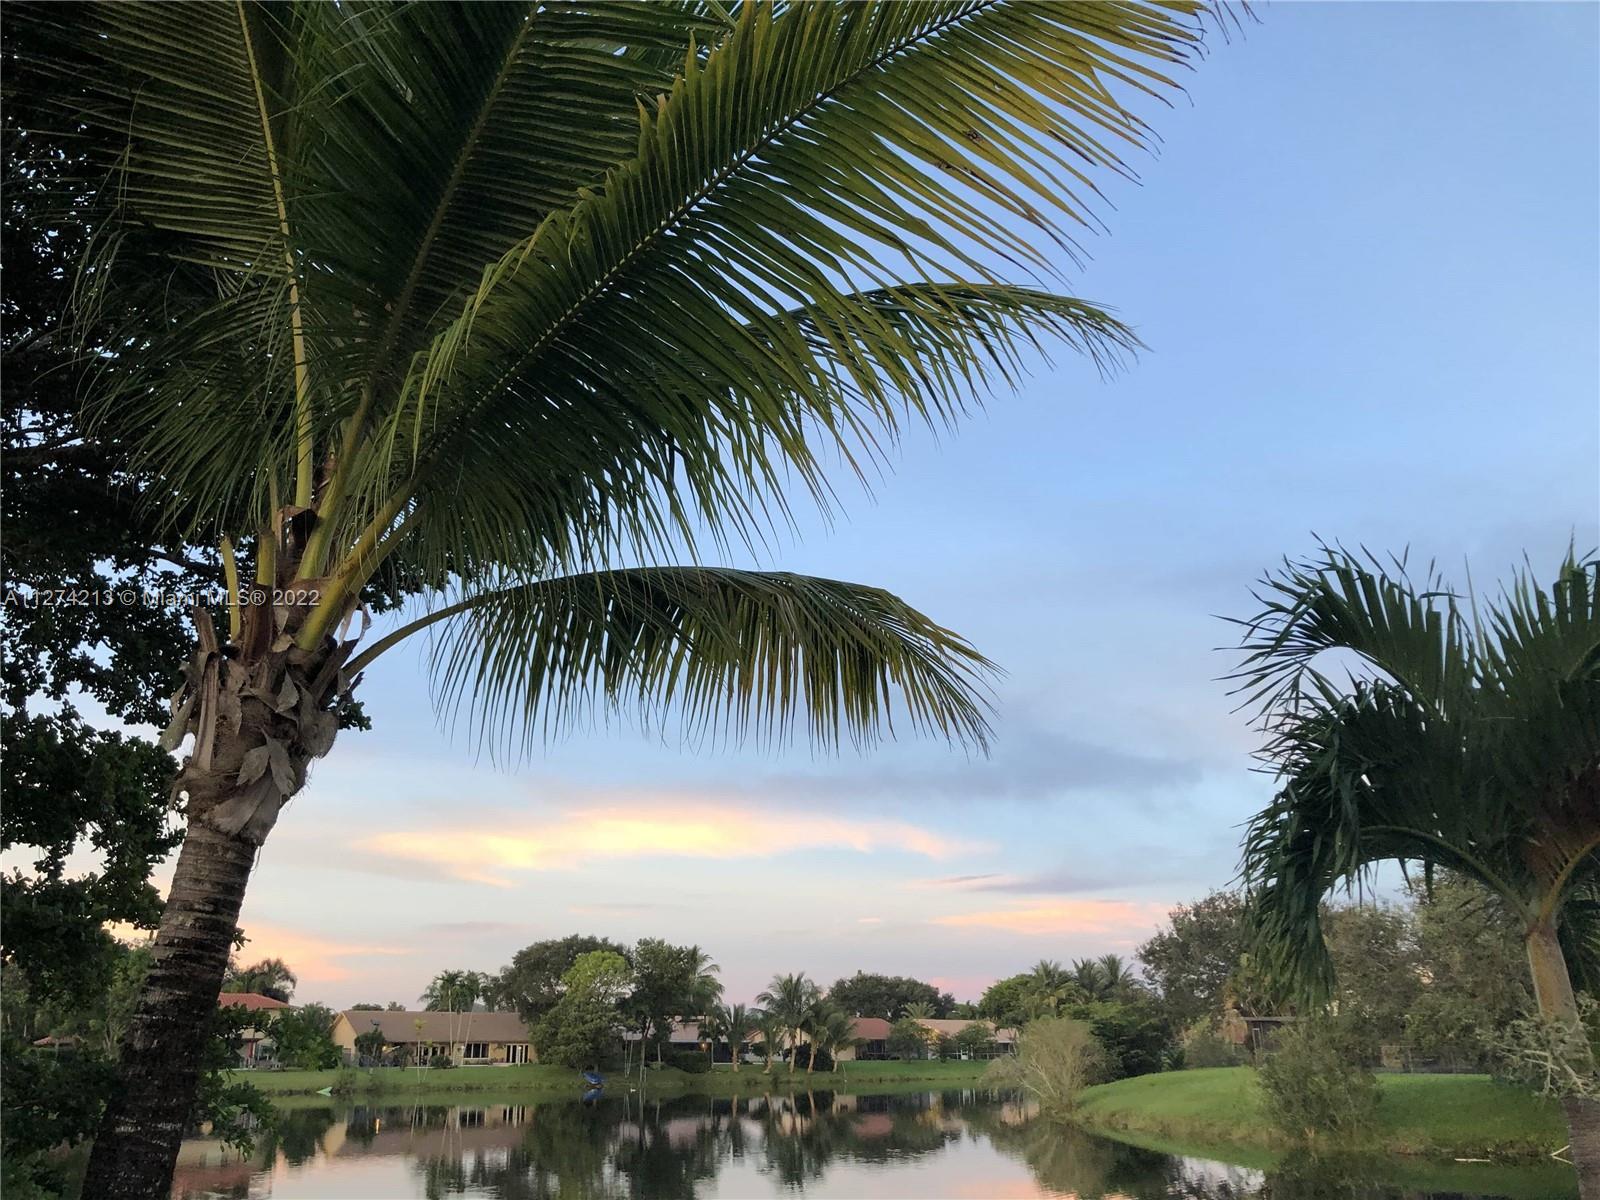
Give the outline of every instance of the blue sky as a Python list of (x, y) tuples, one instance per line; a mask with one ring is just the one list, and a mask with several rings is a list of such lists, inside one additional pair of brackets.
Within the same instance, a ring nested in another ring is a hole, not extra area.
[(1451, 575), (1493, 581), (1527, 554), (1546, 576), (1568, 544), (1600, 545), (1600, 221), (1600, 9), (1591, 4), (1264, 5), (1242, 40), (1216, 45), (1176, 107), (1153, 118), (1164, 147), (1139, 165), (1143, 184), (1110, 187), (1109, 228), (1068, 290), (1115, 307), (1151, 348), (1111, 381), (1064, 352), (952, 437), (911, 436), (874, 497), (848, 494), (844, 521), (810, 521), (770, 565), (888, 586), (968, 637), (1003, 666), (995, 753), (986, 761), (918, 740), (830, 758), (807, 750), (692, 752), (625, 728), (576, 735), (507, 770), (438, 731), (416, 653), (390, 655), (362, 689), (377, 730), (345, 738), (286, 812), (262, 857), (243, 917), (253, 953), (282, 953), (300, 970), (302, 999), (408, 1001), (443, 967), (497, 968), (527, 941), (578, 931), (699, 941), (721, 962), (731, 999), (748, 1000), (774, 971), (804, 970), (825, 982), (860, 968), (918, 974), (973, 1000), (987, 982), (1039, 960), (1134, 949), (1170, 906), (1229, 881), (1241, 824), (1269, 795), (1269, 781), (1251, 771), (1252, 735), (1215, 678), (1229, 666), (1220, 614), (1247, 615), (1252, 581), (1284, 555), (1309, 552), (1314, 535), (1437, 559)]

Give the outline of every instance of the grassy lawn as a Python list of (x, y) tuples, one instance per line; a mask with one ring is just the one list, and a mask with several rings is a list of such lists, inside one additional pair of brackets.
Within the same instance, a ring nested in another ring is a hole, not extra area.
[[(1565, 1144), (1567, 1137), (1559, 1105), (1495, 1083), (1481, 1075), (1380, 1075), (1380, 1107), (1372, 1147), (1395, 1153), (1495, 1158), (1544, 1156)], [(1252, 1073), (1246, 1068), (1215, 1068), (1142, 1076), (1088, 1089), (1081, 1098), (1077, 1116), (1087, 1126), (1179, 1143), (1193, 1151), (1206, 1145), (1271, 1147), (1281, 1142), (1261, 1116)]]
[[(419, 1071), (408, 1068), (389, 1068), (341, 1073), (338, 1069), (322, 1071), (254, 1071), (233, 1073), (233, 1078), (246, 1080), (268, 1095), (308, 1094), (348, 1084), (357, 1093), (423, 1091), (429, 1094), (471, 1091), (524, 1094), (577, 1095), (586, 1087), (575, 1070), (534, 1064), (504, 1067), (469, 1067)], [(986, 1062), (844, 1062), (837, 1073), (819, 1072), (808, 1076), (803, 1069), (791, 1074), (786, 1067), (775, 1066), (770, 1076), (763, 1074), (760, 1066), (745, 1065), (737, 1074), (723, 1064), (708, 1073), (695, 1075), (670, 1068), (647, 1072), (646, 1088), (666, 1093), (741, 1094), (783, 1089), (858, 1089), (867, 1085), (973, 1086), (982, 1076)], [(615, 1087), (622, 1084), (621, 1076), (608, 1075)]]

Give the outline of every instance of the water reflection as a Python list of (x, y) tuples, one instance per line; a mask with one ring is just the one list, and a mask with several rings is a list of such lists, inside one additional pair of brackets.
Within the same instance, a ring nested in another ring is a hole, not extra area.
[(1517, 1200), (1577, 1196), (1570, 1174), (1553, 1165), (1520, 1168), (1290, 1160), (1267, 1172), (1141, 1149), (1042, 1121), (1018, 1098), (973, 1091), (867, 1097), (820, 1091), (735, 1098), (641, 1099), (633, 1095), (556, 1102), (441, 1105), (385, 1103), (289, 1109), (253, 1160), (234, 1161), (201, 1139), (184, 1145), (174, 1197), (289, 1200), (296, 1197), (412, 1196), (440, 1200), (717, 1200), (734, 1197), (1070, 1197), (1093, 1200), (1436, 1200), (1446, 1197), (1505, 1196)]

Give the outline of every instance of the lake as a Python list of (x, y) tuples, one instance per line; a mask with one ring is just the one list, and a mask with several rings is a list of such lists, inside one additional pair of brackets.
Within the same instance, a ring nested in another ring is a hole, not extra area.
[(485, 1102), (468, 1094), (455, 1104), (410, 1103), (388, 1096), (368, 1102), (286, 1107), (254, 1157), (241, 1160), (205, 1138), (190, 1139), (183, 1147), (173, 1193), (174, 1199), (397, 1200), (408, 1197), (514, 1200), (757, 1200), (768, 1197), (932, 1200), (1067, 1197), (1145, 1200), (1309, 1200), (1337, 1195), (1342, 1200), (1385, 1200), (1503, 1196), (1519, 1200), (1556, 1200), (1577, 1195), (1570, 1171), (1557, 1164), (1510, 1167), (1406, 1162), (1284, 1163), (1268, 1170), (1142, 1149), (1045, 1122), (1017, 1097), (972, 1090), (885, 1095), (857, 1095), (820, 1091), (733, 1099), (697, 1096), (642, 1100), (634, 1093), (590, 1099)]

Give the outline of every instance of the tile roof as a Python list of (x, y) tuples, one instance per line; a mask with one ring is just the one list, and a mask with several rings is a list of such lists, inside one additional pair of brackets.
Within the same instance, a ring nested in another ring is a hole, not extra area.
[(218, 1007), (237, 1007), (249, 1010), (265, 1010), (282, 1009), (290, 1007), (286, 1002), (259, 993), (243, 993), (221, 992), (218, 998)]
[(856, 1017), (853, 1022), (853, 1036), (868, 1041), (884, 1041), (889, 1037), (891, 1030), (891, 1023), (885, 1019), (873, 1017)]

